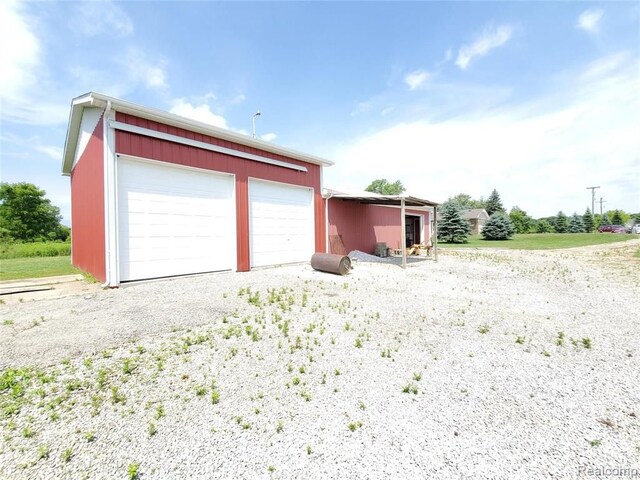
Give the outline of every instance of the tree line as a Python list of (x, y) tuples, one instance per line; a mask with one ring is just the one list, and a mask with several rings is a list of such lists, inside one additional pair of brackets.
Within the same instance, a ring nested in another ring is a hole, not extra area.
[(441, 207), (442, 217), (438, 224), (438, 239), (445, 242), (456, 243), (462, 243), (466, 241), (471, 231), (467, 221), (462, 216), (462, 211), (477, 208), (484, 208), (490, 217), (482, 231), (483, 237), (488, 240), (502, 240), (510, 238), (516, 233), (520, 234), (537, 233), (587, 233), (595, 231), (600, 225), (624, 225), (631, 221), (635, 223), (640, 223), (640, 213), (630, 214), (620, 210), (612, 210), (603, 214), (593, 214), (588, 207), (582, 215), (575, 212), (569, 216), (561, 210), (554, 216), (535, 219), (524, 210), (517, 206), (513, 206), (508, 214), (504, 207), (497, 190), (495, 188), (486, 200), (482, 198), (475, 200), (469, 195), (461, 193), (448, 199)]

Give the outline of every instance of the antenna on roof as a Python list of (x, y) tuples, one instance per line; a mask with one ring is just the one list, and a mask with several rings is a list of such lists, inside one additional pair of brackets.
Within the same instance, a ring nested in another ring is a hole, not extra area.
[(256, 117), (260, 116), (261, 114), (262, 113), (258, 110), (252, 117), (253, 134), (252, 135), (255, 140), (256, 136), (256, 125), (255, 121)]

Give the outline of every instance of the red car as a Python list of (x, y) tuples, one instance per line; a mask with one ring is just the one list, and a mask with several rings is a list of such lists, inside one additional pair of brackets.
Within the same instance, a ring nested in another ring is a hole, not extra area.
[(613, 233), (626, 233), (626, 227), (625, 227), (621, 225), (601, 225), (598, 229), (599, 232), (602, 233), (608, 232)]

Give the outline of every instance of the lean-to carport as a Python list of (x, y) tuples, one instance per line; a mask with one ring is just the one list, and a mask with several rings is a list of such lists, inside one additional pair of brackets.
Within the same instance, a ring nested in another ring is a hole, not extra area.
[(433, 207), (433, 227), (432, 238), (434, 254), (434, 258), (437, 262), (437, 256), (438, 252), (437, 245), (437, 203), (427, 200), (411, 196), (397, 195), (383, 195), (375, 194), (367, 195), (342, 193), (329, 191), (325, 196), (328, 211), (329, 207), (329, 200), (333, 198), (345, 201), (368, 205), (393, 206), (400, 207), (401, 227), (402, 263), (402, 268), (406, 268), (407, 258), (407, 254), (405, 246), (406, 230), (405, 217), (406, 213), (405, 207)]

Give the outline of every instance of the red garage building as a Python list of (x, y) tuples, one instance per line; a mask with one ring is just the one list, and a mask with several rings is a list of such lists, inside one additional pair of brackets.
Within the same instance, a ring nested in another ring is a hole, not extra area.
[(254, 267), (304, 261), (317, 251), (326, 251), (326, 222), (322, 188), (322, 169), (333, 162), (171, 114), (96, 93), (89, 93), (73, 100), (65, 145), (62, 172), (71, 177), (72, 217), (72, 263), (112, 287), (123, 281), (223, 270), (247, 271)]

